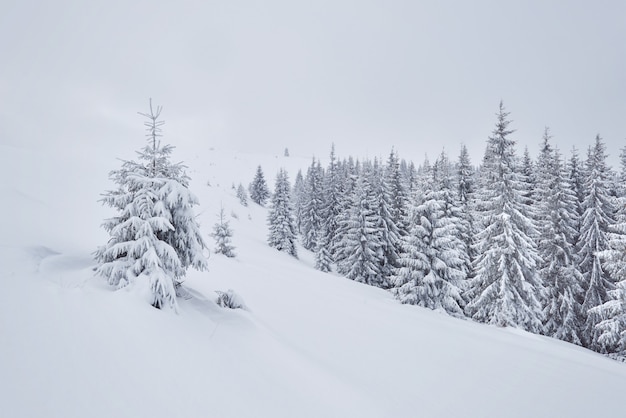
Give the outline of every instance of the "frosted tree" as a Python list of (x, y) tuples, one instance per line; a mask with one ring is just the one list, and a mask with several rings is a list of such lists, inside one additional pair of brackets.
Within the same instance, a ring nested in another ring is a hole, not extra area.
[(406, 186), (406, 182), (403, 178), (398, 157), (395, 151), (392, 150), (387, 161), (384, 178), (384, 182), (389, 196), (390, 206), (389, 210), (392, 222), (398, 230), (398, 235), (403, 236), (407, 234), (409, 228), (407, 224), (408, 214), (408, 206), (409, 198)]
[(355, 194), (358, 177), (355, 164), (351, 157), (346, 161), (342, 162), (338, 170), (341, 185), (340, 188), (339, 211), (337, 221), (337, 226), (334, 241), (329, 243), (331, 246), (331, 252), (333, 259), (337, 265), (338, 272), (345, 275), (342, 266), (348, 254), (344, 246), (350, 225), (350, 220)]
[(306, 199), (305, 198), (305, 189), (304, 178), (300, 169), (296, 175), (292, 192), (292, 197), (294, 212), (295, 223), (297, 232), (300, 233), (301, 231), (301, 222), (304, 204)]
[(579, 157), (576, 147), (572, 147), (571, 154), (567, 167), (568, 171), (568, 175), (571, 187), (577, 199), (577, 211), (580, 218), (585, 210), (582, 208), (586, 193), (584, 184), (583, 167)]
[(264, 206), (270, 196), (270, 192), (266, 183), (262, 169), (259, 164), (255, 176), (252, 182), (249, 187), (250, 195), (251, 200), (259, 205)]
[(373, 212), (374, 227), (376, 230), (375, 234), (379, 237), (380, 243), (380, 273), (381, 277), (380, 286), (385, 288), (389, 287), (389, 279), (397, 265), (401, 234), (394, 220), (392, 199), (388, 185), (382, 173), (382, 168), (376, 162), (369, 172), (372, 197), (370, 201)]
[(536, 200), (539, 230), (538, 249), (542, 259), (539, 271), (547, 291), (544, 312), (545, 323), (543, 333), (549, 336), (576, 344), (581, 345), (582, 307), (579, 302), (582, 297), (582, 276), (578, 268), (578, 260), (575, 249), (578, 222), (577, 201), (558, 151), (551, 147), (549, 129), (546, 128), (537, 165), (537, 177)]
[(242, 205), (244, 206), (248, 206), (248, 194), (244, 186), (240, 183), (237, 188), (237, 197)]
[(304, 184), (305, 186), (303, 198), (304, 202), (301, 210), (300, 227), (302, 244), (305, 249), (314, 250), (317, 246), (323, 221), (323, 215), (322, 213), (324, 201), (323, 194), (323, 171), (319, 162), (314, 159), (307, 172)]
[(280, 169), (276, 177), (275, 190), (271, 200), (271, 206), (268, 216), (269, 231), (268, 242), (270, 246), (279, 250), (287, 253), (297, 258), (296, 239), (295, 223), (294, 222), (290, 200), (290, 186), (287, 173), (284, 169)]
[(473, 277), (473, 262), (476, 257), (473, 244), (474, 226), (474, 216), (475, 196), (475, 171), (471, 164), (469, 153), (466, 146), (462, 145), (456, 168), (457, 190), (457, 198), (460, 221), (458, 223), (458, 227), (459, 237), (463, 243), (467, 252), (468, 262), (468, 267), (467, 272), (469, 277)]
[[(614, 289), (608, 291), (609, 299), (601, 305), (591, 308), (591, 313), (600, 321), (596, 324), (597, 340), (597, 349), (602, 353), (610, 354), (626, 361), (626, 223), (622, 222), (612, 228), (613, 232), (609, 233), (608, 248), (598, 254), (606, 271), (610, 273), (616, 284)], [(622, 206), (621, 211), (625, 210)]]
[(605, 146), (601, 138), (597, 134), (594, 145), (589, 151), (589, 155), (586, 162), (585, 183), (586, 196), (583, 205), (584, 211), (580, 228), (580, 235), (578, 245), (578, 252), (580, 263), (580, 268), (583, 274), (585, 294), (583, 304), (583, 312), (586, 316), (583, 332), (585, 346), (594, 350), (601, 351), (602, 347), (598, 340), (601, 333), (596, 326), (602, 321), (602, 317), (593, 309), (609, 301), (609, 291), (614, 290), (614, 285), (602, 266), (598, 253), (608, 249), (608, 237), (609, 227), (615, 223), (615, 211), (612, 200), (608, 192), (609, 171), (606, 162)]
[(330, 272), (332, 269), (332, 263), (333, 261), (329, 250), (330, 246), (329, 247), (327, 240), (329, 235), (322, 234), (316, 248), (315, 253), (315, 268), (323, 272)]
[(434, 177), (433, 172), (433, 168), (430, 163), (428, 156), (425, 157), (424, 161), (420, 167), (417, 172), (417, 182), (413, 193), (422, 194), (429, 190), (431, 190), (433, 186)]
[(442, 223), (446, 222), (453, 225), (453, 233), (454, 237), (453, 241), (458, 257), (461, 261), (460, 269), (463, 273), (464, 282), (460, 287), (467, 291), (467, 284), (464, 279), (471, 277), (473, 270), (469, 243), (472, 239), (466, 235), (471, 235), (471, 222), (467, 218), (471, 218), (471, 214), (466, 214), (465, 211), (471, 211), (469, 207), (463, 209), (458, 200), (455, 191), (455, 186), (453, 178), (454, 167), (449, 160), (444, 150), (436, 161), (436, 167), (434, 180), (435, 190), (438, 194), (437, 197), (443, 201), (444, 219)]
[(97, 249), (95, 256), (97, 263), (96, 274), (106, 278), (111, 285), (121, 287), (131, 284), (149, 288), (150, 302), (156, 308), (170, 307), (177, 310), (176, 293), (189, 266), (203, 271), (208, 267), (203, 251), (206, 247), (201, 235), (192, 207), (198, 204), (197, 198), (188, 190), (189, 180), (181, 163), (171, 163), (170, 158), (173, 149), (172, 145), (161, 145), (160, 140), (163, 122), (159, 120), (162, 108), (153, 109), (150, 101), (150, 113), (140, 113), (147, 118), (148, 143), (138, 154), (138, 161), (124, 161), (121, 169), (112, 171), (110, 177), (119, 187), (115, 190), (106, 192), (101, 202), (118, 210), (118, 216), (105, 220), (103, 227), (110, 235), (109, 243)]
[(418, 175), (417, 170), (413, 161), (410, 161), (407, 167), (407, 171), (405, 175), (406, 186), (407, 192), (409, 196), (416, 192), (418, 183)]
[(322, 224), (323, 245), (328, 251), (331, 259), (334, 260), (335, 249), (338, 242), (337, 236), (339, 228), (340, 219), (342, 208), (342, 188), (344, 180), (341, 175), (340, 168), (335, 155), (335, 148), (333, 143), (330, 154), (330, 161), (325, 173), (323, 183), (323, 195), (324, 199), (322, 208), (323, 226)]
[(233, 234), (228, 221), (225, 216), (223, 207), (220, 207), (220, 211), (218, 217), (218, 222), (214, 224), (213, 231), (211, 235), (214, 239), (216, 244), (215, 249), (215, 253), (224, 255), (228, 257), (235, 257), (234, 247), (231, 239)]
[(616, 189), (617, 195), (616, 202), (617, 210), (616, 215), (616, 219), (617, 223), (622, 223), (626, 222), (626, 147), (622, 147), (620, 154), (620, 168), (619, 175), (617, 181), (617, 185)]
[(463, 207), (468, 207), (472, 200), (475, 189), (474, 170), (471, 164), (469, 153), (466, 146), (462, 145), (457, 164), (457, 192), (459, 201)]
[(462, 295), (464, 290), (466, 274), (465, 269), (465, 257), (455, 224), (446, 214), (446, 204), (443, 192), (430, 190), (425, 193), (423, 202), (411, 210), (412, 226), (409, 234), (403, 238), (403, 249), (398, 260), (399, 265), (391, 279), (394, 286), (391, 292), (403, 303), (413, 304), (437, 310), (442, 310), (454, 316), (463, 316), (464, 301)]
[(525, 147), (521, 163), (521, 179), (523, 191), (522, 192), (523, 200), (526, 205), (531, 206), (534, 204), (534, 196), (536, 185), (535, 167), (529, 152), (528, 147)]
[(481, 174), (483, 178), (480, 198), (483, 202), (484, 210), (481, 214), (481, 228), (476, 237), (478, 257), (475, 262), (475, 277), (470, 281), (472, 289), (472, 299), (467, 308), (469, 315), (478, 321), (496, 325), (517, 327), (533, 332), (539, 332), (542, 327), (542, 319), (541, 300), (543, 288), (536, 269), (540, 262), (535, 243), (526, 231), (533, 231), (533, 225), (526, 213), (521, 194), (522, 188), (519, 174), (515, 170), (515, 142), (508, 137), (515, 131), (509, 129), (510, 121), (501, 101), (495, 130), (489, 138)]
[(372, 199), (372, 192), (367, 173), (363, 173), (359, 177), (354, 190), (349, 216), (344, 220), (342, 226), (345, 230), (345, 234), (339, 245), (343, 253), (338, 261), (338, 271), (350, 279), (363, 283), (380, 287), (383, 281), (380, 267), (382, 263), (382, 247), (381, 238), (376, 227), (376, 214), (371, 205)]

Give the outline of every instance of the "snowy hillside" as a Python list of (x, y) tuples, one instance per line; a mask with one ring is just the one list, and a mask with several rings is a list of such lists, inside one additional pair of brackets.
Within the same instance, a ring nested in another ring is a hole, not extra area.
[[(93, 273), (92, 252), (108, 238), (98, 225), (113, 212), (96, 202), (102, 192), (113, 187), (106, 174), (120, 165), (115, 157), (132, 158), (133, 143), (123, 153), (107, 147), (52, 153), (46, 148), (36, 149), (2, 145), (0, 164), (12, 170), (2, 174), (3, 215), (0, 268), (0, 415), (7, 417), (354, 417), (582, 417), (619, 416), (624, 413), (626, 365), (570, 344), (512, 329), (486, 326), (417, 307), (399, 304), (388, 292), (313, 269), (313, 254), (299, 248), (300, 261), (267, 246), (266, 209), (251, 203), (248, 207), (241, 206), (231, 185), (249, 184), (259, 163), (272, 187), (276, 171), (284, 166), (293, 182), (297, 170), (310, 164), (310, 155), (285, 157), (280, 149), (262, 155), (221, 149), (176, 149), (174, 159), (184, 161), (192, 178), (191, 189), (201, 200), (197, 210), (203, 233), (212, 248), (211, 228), (222, 205), (234, 231), (235, 259), (212, 253), (208, 272), (189, 271), (185, 284), (192, 298), (180, 301), (180, 314), (154, 309), (130, 289), (115, 291)], [(233, 289), (245, 302), (249, 310), (227, 310), (216, 305), (216, 290)]]

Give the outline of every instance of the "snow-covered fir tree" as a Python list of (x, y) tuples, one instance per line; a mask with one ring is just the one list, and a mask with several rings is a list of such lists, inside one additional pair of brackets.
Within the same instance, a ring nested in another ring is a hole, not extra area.
[(426, 154), (424, 161), (417, 171), (417, 182), (415, 186), (415, 190), (413, 190), (413, 194), (422, 194), (433, 188), (433, 183), (434, 179), (433, 170), (428, 157)]
[(365, 170), (358, 178), (352, 197), (352, 203), (347, 216), (342, 222), (341, 226), (345, 231), (341, 241), (338, 246), (341, 252), (338, 262), (338, 272), (353, 280), (375, 286), (382, 286), (383, 279), (381, 274), (382, 254), (382, 247), (381, 238), (376, 227), (376, 214), (371, 204), (372, 200), (372, 192), (369, 173)]
[(330, 251), (337, 266), (338, 272), (345, 275), (342, 269), (342, 266), (348, 254), (343, 245), (350, 226), (351, 208), (352, 210), (358, 176), (356, 166), (351, 156), (347, 160), (343, 161), (338, 167), (338, 171), (341, 185), (340, 188), (339, 211), (337, 221), (337, 228), (334, 241), (329, 243), (331, 247)]
[(617, 196), (615, 201), (616, 205), (616, 222), (621, 223), (626, 222), (626, 154), (626, 146), (621, 149), (620, 156), (620, 167), (619, 174), (617, 179), (616, 192)]
[(107, 244), (96, 250), (95, 258), (98, 263), (96, 273), (107, 279), (111, 285), (121, 287), (131, 284), (149, 288), (150, 302), (156, 308), (170, 307), (177, 310), (176, 293), (189, 266), (203, 271), (208, 267), (203, 251), (206, 247), (194, 214), (193, 208), (199, 201), (188, 189), (189, 180), (181, 163), (171, 163), (170, 158), (173, 149), (172, 145), (161, 145), (160, 140), (163, 121), (159, 120), (162, 108), (153, 109), (150, 101), (150, 113), (143, 114), (147, 119), (148, 143), (138, 154), (138, 161), (124, 161), (121, 169), (112, 171), (110, 177), (117, 184), (118, 189), (106, 192), (101, 202), (118, 210), (118, 216), (105, 220), (103, 226), (111, 236)]
[(259, 165), (256, 172), (253, 180), (249, 187), (250, 195), (251, 200), (259, 205), (264, 206), (270, 196), (270, 192), (265, 179), (261, 166)]
[(480, 198), (483, 202), (484, 210), (481, 214), (481, 228), (476, 237), (476, 245), (478, 256), (475, 262), (475, 276), (471, 281), (471, 300), (467, 308), (469, 315), (478, 321), (503, 326), (512, 326), (538, 333), (542, 327), (542, 318), (541, 301), (543, 294), (543, 287), (536, 270), (540, 262), (536, 245), (527, 232), (533, 230), (533, 224), (527, 215), (522, 199), (522, 187), (519, 175), (516, 171), (515, 142), (508, 136), (515, 131), (509, 129), (508, 115), (501, 101), (494, 131), (489, 138), (481, 174), (483, 178), (481, 185)]
[(307, 172), (304, 182), (303, 204), (301, 209), (299, 225), (300, 225), (301, 239), (304, 248), (310, 250), (316, 250), (319, 239), (319, 235), (322, 231), (323, 217), (322, 211), (324, 202), (323, 191), (323, 171), (319, 162), (313, 159), (312, 163)]
[(232, 244), (232, 238), (233, 234), (228, 220), (226, 219), (223, 207), (220, 207), (220, 211), (218, 215), (218, 222), (214, 223), (213, 231), (211, 235), (214, 238), (216, 246), (214, 251), (218, 254), (222, 254), (228, 257), (235, 257), (235, 248)]
[(463, 207), (469, 207), (475, 190), (474, 170), (471, 164), (468, 148), (463, 144), (458, 158), (457, 167), (457, 187), (458, 199)]
[(612, 199), (609, 195), (609, 171), (606, 165), (606, 157), (605, 146), (600, 136), (597, 134), (594, 146), (590, 148), (586, 163), (585, 178), (585, 187), (586, 195), (583, 205), (584, 212), (582, 217), (578, 247), (578, 252), (581, 271), (584, 277), (584, 285), (585, 294), (583, 304), (583, 313), (586, 317), (583, 332), (584, 343), (586, 347), (598, 351), (602, 351), (602, 344), (598, 341), (601, 333), (597, 326), (603, 319), (594, 308), (602, 305), (610, 300), (609, 292), (614, 289), (614, 285), (609, 276), (603, 269), (598, 253), (608, 249), (608, 235), (610, 226), (615, 223), (615, 210)]
[(374, 227), (379, 238), (381, 246), (380, 251), (380, 273), (381, 277), (380, 286), (385, 288), (389, 286), (389, 279), (397, 265), (401, 234), (393, 218), (393, 204), (387, 182), (385, 180), (382, 171), (382, 167), (375, 162), (370, 173), (370, 181), (372, 196), (371, 204), (374, 214)]
[(475, 171), (471, 163), (468, 150), (466, 146), (462, 145), (457, 164), (456, 166), (457, 196), (459, 215), (460, 220), (458, 224), (458, 229), (459, 237), (464, 244), (468, 259), (468, 267), (467, 271), (468, 277), (473, 277), (473, 262), (476, 257), (473, 243), (474, 229)]
[(445, 311), (454, 316), (462, 316), (465, 303), (463, 297), (466, 274), (465, 268), (466, 264), (463, 244), (458, 237), (458, 231), (454, 222), (446, 212), (445, 191), (431, 189), (426, 191), (421, 200), (411, 211), (411, 231), (403, 239), (402, 251), (398, 260), (399, 267), (391, 279), (394, 286), (391, 292), (402, 302)]
[(581, 345), (582, 307), (579, 302), (582, 297), (582, 276), (578, 268), (578, 261), (575, 249), (578, 222), (577, 201), (559, 152), (551, 147), (549, 130), (546, 128), (537, 164), (537, 177), (536, 200), (539, 232), (538, 241), (538, 249), (542, 259), (539, 271), (547, 291), (544, 312), (545, 323), (543, 333), (549, 336), (576, 344)]
[(330, 246), (329, 247), (327, 240), (329, 236), (325, 234), (321, 234), (315, 250), (315, 268), (323, 272), (330, 272), (332, 269), (332, 263), (333, 261), (329, 250)]
[(293, 217), (290, 199), (291, 186), (290, 186), (287, 173), (284, 169), (280, 169), (277, 175), (275, 185), (275, 189), (271, 199), (271, 207), (269, 211), (268, 218), (269, 229), (268, 242), (270, 246), (287, 253), (297, 258), (296, 237), (295, 222)]
[[(470, 238), (466, 241), (466, 234), (471, 234), (471, 224), (463, 210), (470, 210), (460, 205), (455, 192), (454, 177), (453, 173), (454, 169), (452, 164), (443, 150), (436, 163), (437, 168), (434, 180), (435, 190), (439, 193), (440, 197), (444, 204), (444, 217), (447, 222), (451, 223), (454, 227), (455, 246), (458, 251), (458, 257), (462, 260), (462, 265), (461, 269), (464, 274), (464, 280), (472, 276), (473, 269), (469, 243)], [(462, 288), (467, 290), (467, 283), (463, 282)]]
[[(604, 268), (611, 276), (616, 283), (615, 288), (609, 291), (609, 299), (601, 305), (591, 308), (591, 313), (600, 321), (596, 324), (597, 340), (597, 350), (602, 353), (609, 354), (626, 362), (626, 222), (621, 222), (614, 226), (609, 234), (608, 249), (598, 253)], [(621, 212), (626, 210), (622, 207)]]
[(322, 244), (328, 252), (331, 260), (335, 259), (334, 255), (338, 240), (337, 236), (339, 228), (340, 218), (342, 207), (342, 191), (343, 181), (338, 162), (335, 153), (335, 148), (333, 143), (330, 154), (330, 162), (325, 172), (323, 184), (323, 195), (324, 199), (323, 203), (322, 212), (323, 221), (321, 234), (323, 235)]
[(305, 189), (304, 178), (301, 170), (298, 170), (294, 182), (292, 193), (292, 199), (293, 205), (296, 230), (299, 234), (301, 231), (301, 221), (302, 215), (305, 199)]
[(248, 206), (248, 194), (244, 186), (240, 183), (237, 188), (237, 197), (242, 205), (244, 206)]
[(408, 232), (408, 227), (407, 223), (408, 217), (408, 212), (409, 196), (406, 185), (406, 180), (403, 178), (397, 153), (392, 149), (387, 162), (384, 179), (386, 189), (389, 195), (391, 220), (397, 229), (399, 236), (405, 236)]
[(418, 173), (414, 163), (410, 161), (407, 167), (407, 171), (404, 176), (406, 183), (406, 187), (409, 198), (415, 193), (417, 189), (418, 179)]
[(579, 219), (581, 219), (584, 211), (583, 204), (585, 197), (584, 174), (584, 170), (578, 154), (576, 147), (572, 147), (571, 154), (567, 167), (570, 184), (577, 200), (577, 211), (579, 215)]
[(522, 192), (523, 200), (526, 205), (531, 206), (534, 204), (534, 196), (536, 185), (535, 167), (529, 152), (528, 147), (525, 147), (521, 163), (521, 172)]

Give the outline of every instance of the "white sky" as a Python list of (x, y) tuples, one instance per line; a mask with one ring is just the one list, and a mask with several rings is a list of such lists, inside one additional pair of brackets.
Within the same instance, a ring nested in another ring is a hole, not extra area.
[(293, 1), (245, 1), (2, 0), (0, 18), (0, 143), (12, 146), (63, 147), (78, 156), (89, 149), (124, 157), (142, 145), (142, 121), (135, 112), (145, 111), (149, 96), (165, 107), (167, 141), (180, 148), (230, 145), (251, 151), (270, 150), (279, 154), (288, 146), (292, 154), (326, 156), (333, 141), (340, 156), (386, 156), (393, 145), (403, 157), (420, 163), (427, 152), (432, 160), (444, 147), (455, 160), (462, 142), (469, 146), (474, 164), (480, 161), (500, 98), (511, 113), (520, 155), (526, 144), (534, 157), (545, 125), (551, 126), (555, 143), (567, 154), (574, 143), (583, 157), (597, 132), (605, 139), (614, 166), (620, 149), (626, 142), (626, 1), (347, 1), (339, 0)]

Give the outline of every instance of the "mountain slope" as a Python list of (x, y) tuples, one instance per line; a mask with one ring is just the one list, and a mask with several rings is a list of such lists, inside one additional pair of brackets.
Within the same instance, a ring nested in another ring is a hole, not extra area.
[[(387, 292), (314, 270), (312, 255), (299, 247), (300, 261), (266, 246), (266, 209), (253, 204), (246, 208), (239, 204), (231, 184), (249, 183), (258, 164), (262, 166), (271, 189), (277, 168), (285, 165), (293, 181), (297, 168), (309, 165), (309, 158), (250, 155), (223, 150), (200, 150), (184, 159), (193, 178), (192, 189), (200, 198), (199, 217), (206, 240), (222, 204), (233, 227), (237, 258), (210, 255), (210, 272), (190, 272), (185, 284), (191, 298), (180, 301), (180, 314), (158, 311), (144, 302), (138, 289), (113, 290), (93, 275), (91, 253), (106, 236), (97, 226), (103, 217), (112, 215), (97, 204), (97, 194), (110, 186), (101, 172), (85, 171), (89, 161), (58, 163), (58, 158), (42, 159), (49, 176), (11, 181), (4, 175), (2, 188), (11, 199), (8, 212), (12, 219), (2, 244), (0, 308), (0, 403), (4, 416), (108, 417), (112, 416), (155, 417), (289, 417), (352, 416), (375, 417), (400, 416), (451, 417), (579, 417), (620, 415), (626, 383), (626, 366), (576, 346), (515, 330), (492, 327), (452, 318), (434, 311), (398, 304)], [(249, 310), (226, 310), (215, 305), (215, 290), (234, 289), (244, 300)], [(69, 189), (58, 201), (52, 191), (64, 182)], [(89, 155), (96, 169), (107, 164)], [(80, 180), (72, 175), (79, 166), (83, 175)]]

